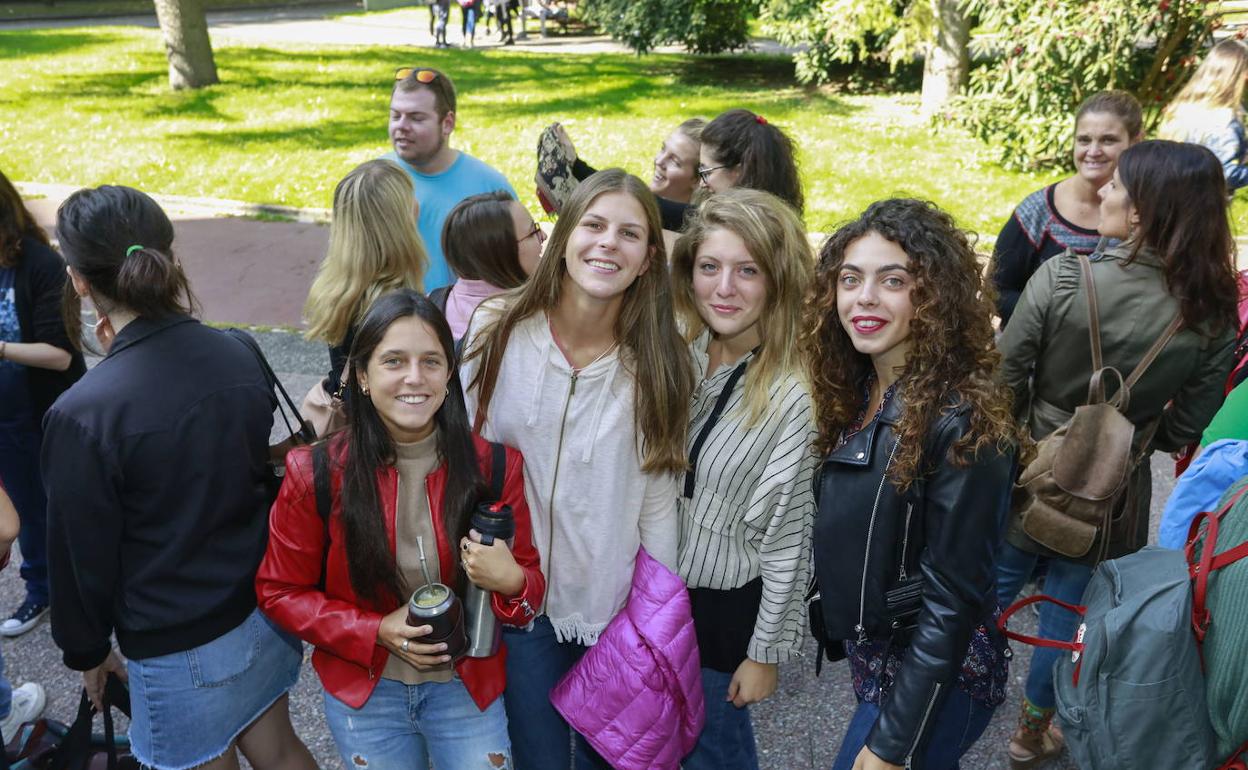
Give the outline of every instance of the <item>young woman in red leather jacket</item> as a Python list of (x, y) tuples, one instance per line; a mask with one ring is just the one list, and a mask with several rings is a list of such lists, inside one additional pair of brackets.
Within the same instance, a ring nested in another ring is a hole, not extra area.
[(820, 635), (847, 656), (859, 704), (832, 770), (955, 770), (963, 753), (982, 733), (1003, 697), (1007, 674), (1005, 646), (993, 631), (995, 560), (1013, 479), (1013, 461), (1019, 433), (1011, 417), (1009, 392), (993, 378), (998, 359), (989, 318), (993, 307), (970, 242), (949, 215), (926, 201), (894, 199), (873, 203), (859, 218), (836, 231), (822, 247), (805, 337), (823, 459), (814, 529), (814, 559), (823, 625)]
[(332, 503), (328, 527), (317, 512), (312, 448), (297, 448), (287, 455), (287, 476), (271, 514), (271, 538), (256, 581), (260, 606), (276, 623), (317, 647), (312, 660), (323, 685), (327, 720), (345, 765), (384, 767), (463, 767), (511, 759), (506, 719), (500, 696), (505, 686), (504, 649), (491, 657), (450, 660), (444, 643), (423, 644), (430, 626), (407, 626), (407, 596), (421, 584), (420, 549), (434, 575), (462, 596), (468, 581), (493, 592), (493, 611), (502, 623), (523, 626), (533, 619), (545, 587), (531, 540), (521, 456), (507, 448), (502, 500), (514, 510), (515, 537), (511, 548), (501, 539), (486, 547), (470, 526), (471, 510), (485, 497), (492, 453), (489, 443), (470, 432), (449, 327), (441, 313), (420, 293), (403, 289), (378, 298), (359, 326), (349, 361), (347, 408), (349, 427), (327, 439)]

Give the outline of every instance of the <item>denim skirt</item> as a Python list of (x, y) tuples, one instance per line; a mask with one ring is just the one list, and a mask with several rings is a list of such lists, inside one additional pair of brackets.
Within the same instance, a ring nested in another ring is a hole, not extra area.
[(251, 724), (296, 683), (302, 662), (302, 643), (279, 629), (257, 609), (240, 625), (212, 641), (189, 650), (140, 660), (127, 661), (132, 713), (129, 736), (133, 755), (145, 766), (163, 770), (185, 770), (222, 756), (241, 732)]

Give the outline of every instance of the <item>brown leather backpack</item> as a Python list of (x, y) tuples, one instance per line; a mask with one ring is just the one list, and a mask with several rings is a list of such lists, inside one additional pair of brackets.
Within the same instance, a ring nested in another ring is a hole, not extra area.
[[(1103, 365), (1096, 290), (1088, 257), (1078, 255), (1087, 295), (1092, 365), (1087, 404), (1077, 407), (1072, 418), (1038, 443), (1036, 458), (1026, 466), (1015, 485), (1014, 505), (1020, 514), (1023, 531), (1037, 543), (1070, 558), (1084, 558), (1098, 541), (1102, 558), (1108, 546), (1110, 525), (1128, 487), (1131, 474), (1145, 456), (1159, 420), (1154, 420), (1136, 442), (1136, 427), (1125, 417), (1131, 389), (1181, 327), (1181, 314), (1175, 317), (1125, 380), (1117, 369)], [(1117, 378), (1119, 386), (1112, 398), (1106, 400), (1106, 378)]]

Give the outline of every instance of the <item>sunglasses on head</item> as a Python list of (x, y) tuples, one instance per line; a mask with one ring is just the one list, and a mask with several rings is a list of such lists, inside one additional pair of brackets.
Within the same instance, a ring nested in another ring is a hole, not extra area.
[(395, 81), (403, 80), (413, 75), (418, 82), (425, 84), (431, 83), (440, 75), (436, 70), (425, 68), (400, 67), (395, 70)]

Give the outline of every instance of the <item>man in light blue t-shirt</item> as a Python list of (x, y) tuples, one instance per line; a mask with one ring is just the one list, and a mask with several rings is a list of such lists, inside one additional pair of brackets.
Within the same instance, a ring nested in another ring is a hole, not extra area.
[(456, 96), (453, 83), (442, 73), (433, 69), (404, 67), (397, 70), (390, 104), (389, 135), (394, 151), (385, 156), (399, 164), (412, 178), (419, 207), (418, 228), (430, 259), (430, 265), (423, 281), (426, 292), (451, 283), (456, 279), (444, 259), (441, 243), (443, 225), (448, 214), (464, 197), (503, 189), (516, 198), (514, 189), (500, 172), (481, 161), (450, 147), (448, 141), (456, 122)]

